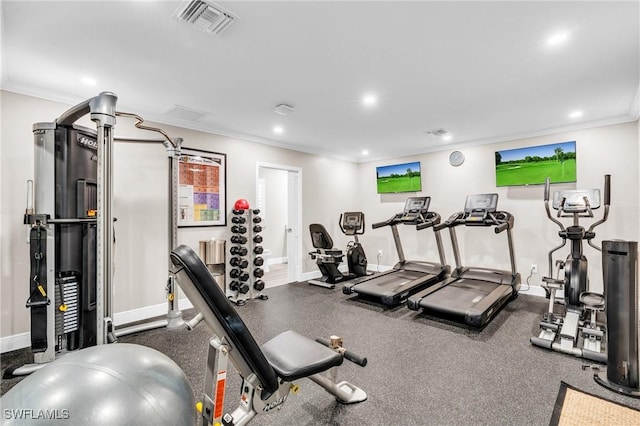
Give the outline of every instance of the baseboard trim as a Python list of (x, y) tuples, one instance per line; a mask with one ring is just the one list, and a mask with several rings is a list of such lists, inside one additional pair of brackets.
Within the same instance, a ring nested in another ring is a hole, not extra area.
[(28, 347), (31, 345), (30, 332), (26, 332), (4, 337), (0, 338), (0, 353), (4, 353)]
[(545, 289), (539, 286), (531, 286), (526, 290), (522, 290), (522, 289), (517, 293), (522, 294), (523, 294), (541, 297), (546, 297), (546, 294)]
[[(114, 323), (116, 327), (135, 322), (163, 316), (167, 313), (167, 302), (117, 313), (114, 316)], [(0, 353), (10, 352), (11, 351), (30, 347), (31, 343), (30, 336), (30, 332), (25, 332), (0, 338)], [(194, 307), (187, 298), (178, 299), (178, 305), (181, 310), (189, 309)]]

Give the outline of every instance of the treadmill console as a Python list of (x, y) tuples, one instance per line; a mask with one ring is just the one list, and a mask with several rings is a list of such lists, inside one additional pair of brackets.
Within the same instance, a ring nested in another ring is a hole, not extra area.
[(491, 194), (476, 194), (467, 196), (464, 212), (465, 220), (465, 224), (483, 224), (489, 213), (493, 213), (497, 211), (498, 194), (493, 193)]
[(403, 212), (399, 216), (399, 221), (406, 224), (415, 224), (423, 220), (427, 215), (430, 202), (430, 197), (412, 197), (408, 198), (405, 204)]

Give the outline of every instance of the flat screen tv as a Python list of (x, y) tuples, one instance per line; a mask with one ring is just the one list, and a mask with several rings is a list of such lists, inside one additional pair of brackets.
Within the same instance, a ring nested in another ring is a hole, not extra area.
[(415, 192), (421, 191), (421, 173), (420, 162), (406, 163), (376, 167), (377, 193), (381, 194), (388, 193)]
[(576, 182), (577, 178), (576, 171), (576, 141), (558, 143), (499, 151), (495, 152), (496, 187), (544, 184), (548, 176), (551, 183), (557, 183)]

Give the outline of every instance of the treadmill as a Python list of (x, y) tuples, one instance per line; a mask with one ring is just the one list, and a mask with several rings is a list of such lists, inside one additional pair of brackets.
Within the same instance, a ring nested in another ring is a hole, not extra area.
[[(436, 226), (434, 230), (449, 227), (456, 267), (449, 278), (421, 292), (415, 294), (409, 298), (407, 304), (410, 309), (420, 310), (429, 315), (451, 319), (476, 327), (481, 327), (487, 324), (504, 305), (517, 296), (521, 281), (520, 274), (516, 272), (514, 250), (511, 230), (514, 225), (514, 218), (509, 212), (497, 211), (498, 194), (467, 195), (464, 212), (455, 213), (445, 222)], [(460, 262), (460, 253), (455, 230), (456, 226), (483, 227), (493, 227), (496, 234), (506, 231), (511, 265), (511, 271), (476, 267), (463, 267)]]
[(386, 221), (373, 224), (371, 228), (375, 229), (387, 226), (391, 227), (399, 261), (391, 270), (354, 280), (343, 286), (343, 294), (349, 294), (356, 293), (367, 298), (376, 299), (385, 305), (394, 306), (404, 302), (411, 295), (444, 279), (450, 273), (450, 268), (445, 262), (442, 242), (439, 232), (434, 232), (440, 259), (440, 263), (417, 261), (406, 261), (397, 227), (398, 224), (415, 225), (417, 230), (431, 228), (440, 223), (440, 217), (438, 213), (428, 211), (430, 201), (430, 197), (411, 197), (406, 200), (403, 212), (397, 214)]

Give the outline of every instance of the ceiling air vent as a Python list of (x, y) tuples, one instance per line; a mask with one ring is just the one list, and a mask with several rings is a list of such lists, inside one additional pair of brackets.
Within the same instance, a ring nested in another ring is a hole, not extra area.
[(207, 32), (215, 35), (219, 35), (231, 25), (238, 18), (219, 6), (209, 2), (201, 0), (185, 0), (174, 14), (175, 17), (191, 24), (197, 29), (203, 32)]

